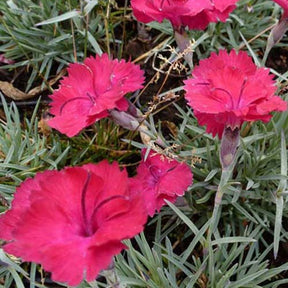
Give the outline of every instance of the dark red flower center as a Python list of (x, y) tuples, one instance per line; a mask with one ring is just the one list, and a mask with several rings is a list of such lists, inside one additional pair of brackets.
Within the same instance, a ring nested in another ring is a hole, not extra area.
[[(89, 237), (93, 235), (97, 231), (99, 227), (98, 223), (95, 223), (95, 217), (97, 213), (104, 205), (114, 200), (119, 199), (126, 199), (124, 195), (114, 195), (105, 199), (99, 203), (98, 204), (89, 215), (87, 214), (88, 210), (86, 206), (87, 194), (87, 192), (89, 184), (91, 177), (91, 173), (88, 171), (86, 180), (85, 181), (81, 194), (81, 208), (84, 227), (83, 228), (81, 235), (85, 237)], [(112, 216), (113, 217), (109, 217), (109, 221), (110, 220), (114, 217)], [(113, 215), (117, 217), (118, 214)]]
[(160, 178), (165, 172), (161, 170), (161, 169), (154, 165), (151, 165), (149, 168), (149, 170), (152, 176), (152, 180), (153, 184), (156, 184), (159, 180)]
[(90, 101), (92, 105), (90, 106), (95, 105), (95, 101), (94, 97), (91, 96), (89, 92), (88, 92), (86, 93), (87, 97), (82, 96), (76, 97), (69, 99), (62, 104), (60, 108), (60, 116), (63, 112), (63, 111), (67, 104), (68, 104), (74, 101), (81, 100), (86, 101)]
[[(247, 80), (247, 78), (245, 78), (242, 83), (241, 86), (238, 97), (233, 96), (230, 92), (230, 91), (224, 88), (220, 87), (212, 87), (210, 91), (220, 91), (224, 93), (229, 96), (230, 102), (230, 106), (229, 108), (233, 110), (239, 108), (240, 102), (243, 95), (243, 94)], [(197, 85), (209, 86), (209, 85), (213, 86), (211, 84), (207, 82), (202, 82), (204, 83), (198, 83)], [(216, 99), (214, 100), (220, 102), (220, 99), (216, 98), (218, 97), (212, 93), (211, 96), (211, 97)], [(224, 102), (223, 104), (225, 104)]]
[(159, 181), (161, 177), (165, 175), (176, 168), (176, 166), (171, 168), (167, 170), (163, 170), (158, 167), (154, 165), (151, 165), (149, 168), (149, 170), (152, 176), (152, 177), (151, 181), (152, 180), (150, 184), (152, 184), (152, 186), (156, 185)]

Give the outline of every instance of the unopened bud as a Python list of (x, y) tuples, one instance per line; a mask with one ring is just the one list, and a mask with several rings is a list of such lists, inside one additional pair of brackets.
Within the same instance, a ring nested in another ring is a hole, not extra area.
[(112, 109), (114, 110), (110, 110), (109, 113), (114, 122), (124, 128), (129, 130), (134, 131), (138, 129), (140, 124), (139, 123), (138, 119), (124, 111), (120, 111), (116, 109)]
[(240, 131), (238, 127), (237, 127), (233, 129), (230, 127), (226, 127), (224, 130), (223, 135), (221, 140), (220, 155), (220, 159), (223, 170), (224, 169), (228, 168), (233, 162), (235, 158), (237, 150), (240, 140)]
[(188, 64), (191, 69), (193, 68), (193, 52), (191, 48), (191, 41), (188, 36), (186, 32), (184, 31), (181, 33), (175, 31), (174, 36), (175, 40), (180, 51), (182, 54), (184, 51), (184, 58)]

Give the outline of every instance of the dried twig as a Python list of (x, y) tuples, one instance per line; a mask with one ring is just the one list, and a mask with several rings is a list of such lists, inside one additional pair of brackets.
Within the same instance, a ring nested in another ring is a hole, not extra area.
[(53, 85), (62, 77), (66, 74), (66, 69), (62, 69), (58, 75), (55, 78), (51, 79), (45, 87), (41, 87), (42, 85), (36, 87), (32, 89), (27, 93), (24, 92), (13, 86), (14, 85), (9, 82), (5, 81), (0, 81), (0, 89), (5, 95), (6, 96), (14, 100), (26, 100), (34, 97), (46, 90)]

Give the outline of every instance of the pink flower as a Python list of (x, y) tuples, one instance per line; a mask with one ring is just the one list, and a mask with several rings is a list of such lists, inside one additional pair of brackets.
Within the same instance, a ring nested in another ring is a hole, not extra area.
[(29, 179), (23, 182), (17, 190), (10, 210), (0, 217), (0, 238), (8, 242), (3, 247), (6, 252), (21, 258), (25, 261), (41, 263), (45, 270), (52, 272), (52, 279), (56, 281), (65, 282), (73, 286), (78, 285), (84, 277), (89, 281), (95, 279), (98, 273), (109, 265), (114, 255), (127, 247), (120, 242), (124, 239), (131, 238), (142, 231), (147, 217), (147, 213), (143, 204), (143, 199), (136, 195), (131, 196), (128, 187), (129, 182), (126, 171), (121, 171), (116, 163), (110, 165), (106, 160), (96, 164), (87, 164), (82, 167), (66, 168), (61, 171), (48, 171), (36, 175), (34, 179)]
[(68, 70), (69, 76), (64, 78), (61, 82), (60, 88), (51, 95), (52, 102), (50, 111), (55, 117), (49, 121), (49, 125), (70, 137), (74, 136), (84, 128), (90, 125), (100, 119), (108, 116), (108, 110), (116, 108), (121, 111), (125, 110), (129, 107), (124, 96), (126, 93), (134, 91), (141, 88), (144, 80), (143, 73), (138, 66), (130, 62), (114, 60), (109, 59), (107, 53), (101, 56), (86, 58), (83, 64), (78, 63), (70, 64)]
[(247, 54), (241, 51), (237, 54), (233, 49), (229, 55), (224, 49), (217, 54), (213, 52), (208, 59), (201, 60), (199, 65), (193, 72), (193, 78), (189, 79), (185, 81), (186, 98), (189, 105), (193, 108), (194, 114), (200, 125), (207, 125), (206, 131), (214, 136), (217, 134), (221, 139), (224, 127), (229, 127), (233, 130), (240, 127), (244, 121), (253, 121), (260, 120), (267, 123), (271, 117), (270, 112), (275, 111), (285, 111), (288, 104), (279, 97), (274, 95), (276, 88), (273, 76), (269, 74), (269, 70), (264, 68), (258, 68)]
[(180, 30), (182, 26), (187, 26), (191, 29), (197, 29), (202, 30), (206, 28), (210, 22), (225, 21), (228, 17), (230, 12), (232, 12), (236, 7), (235, 3), (239, 0), (201, 0), (203, 1), (195, 0), (132, 0), (131, 3), (134, 15), (138, 20), (144, 23), (148, 23), (152, 21), (162, 22), (164, 19), (168, 19), (176, 30)]
[(149, 215), (153, 217), (155, 210), (159, 211), (162, 206), (166, 204), (164, 200), (168, 200), (171, 202), (175, 202), (177, 196), (183, 196), (189, 185), (192, 185), (193, 176), (190, 167), (184, 163), (180, 163), (175, 160), (168, 159), (164, 156), (152, 151), (148, 155), (146, 160), (144, 160), (146, 149), (142, 150), (142, 161), (137, 169), (137, 175), (131, 179), (131, 189), (136, 194), (140, 193), (143, 194), (145, 204)]

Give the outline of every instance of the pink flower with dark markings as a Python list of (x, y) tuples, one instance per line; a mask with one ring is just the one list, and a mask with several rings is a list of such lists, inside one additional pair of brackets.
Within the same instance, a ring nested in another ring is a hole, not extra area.
[(188, 103), (193, 109), (194, 114), (200, 125), (206, 125), (206, 130), (214, 136), (217, 134), (221, 139), (224, 128), (230, 127), (233, 130), (240, 128), (244, 121), (253, 121), (260, 120), (264, 122), (268, 122), (272, 116), (271, 111), (285, 111), (287, 108), (287, 103), (278, 96), (274, 95), (277, 88), (273, 79), (273, 75), (269, 74), (269, 69), (263, 68), (258, 68), (253, 62), (246, 52), (241, 51), (237, 54), (233, 49), (229, 54), (225, 50), (221, 50), (218, 55), (214, 53), (207, 59), (201, 60), (198, 67), (195, 68), (192, 74), (192, 78), (185, 81), (186, 99)]
[(124, 97), (127, 93), (135, 91), (141, 88), (144, 80), (143, 71), (136, 65), (130, 62), (120, 61), (116, 60), (111, 60), (106, 53), (101, 56), (91, 57), (85, 59), (83, 64), (78, 63), (70, 64), (68, 70), (69, 76), (64, 78), (61, 82), (60, 88), (53, 93), (50, 97), (52, 100), (50, 113), (56, 116), (48, 122), (49, 125), (70, 137), (74, 136), (79, 133), (82, 129), (92, 124), (96, 121), (109, 115), (109, 110), (116, 109), (123, 111), (127, 109), (128, 105), (127, 101)]
[(37, 174), (35, 178), (26, 180), (17, 188), (11, 209), (0, 217), (0, 238), (7, 242), (3, 247), (4, 251), (21, 258), (25, 261), (41, 263), (44, 269), (51, 272), (53, 281), (65, 282), (72, 286), (78, 285), (84, 278), (88, 281), (93, 281), (101, 270), (107, 268), (111, 261), (113, 256), (127, 247), (120, 241), (133, 237), (142, 231), (147, 218), (147, 213), (143, 203), (143, 197), (139, 194), (130, 195), (128, 177), (125, 170), (121, 171), (116, 163), (110, 164), (105, 160), (97, 164), (88, 164), (81, 167), (66, 168), (61, 171), (47, 171)]
[(203, 1), (195, 0), (132, 0), (131, 2), (133, 13), (137, 20), (146, 23), (154, 21), (161, 22), (165, 19), (170, 21), (175, 30), (181, 30), (181, 27), (187, 26), (191, 29), (197, 29), (202, 30), (206, 28), (210, 22), (224, 21), (229, 17), (229, 13), (233, 11), (236, 7), (235, 3), (239, 0), (201, 0)]
[(165, 203), (164, 199), (174, 203), (178, 196), (183, 196), (189, 185), (192, 185), (193, 176), (190, 168), (187, 164), (178, 162), (179, 161), (168, 159), (168, 158), (153, 151), (148, 154), (145, 159), (146, 149), (142, 150), (142, 160), (137, 169), (137, 175), (130, 180), (132, 193), (139, 194), (137, 193), (143, 194), (144, 201), (149, 215), (152, 216), (155, 214), (155, 210), (159, 211)]

